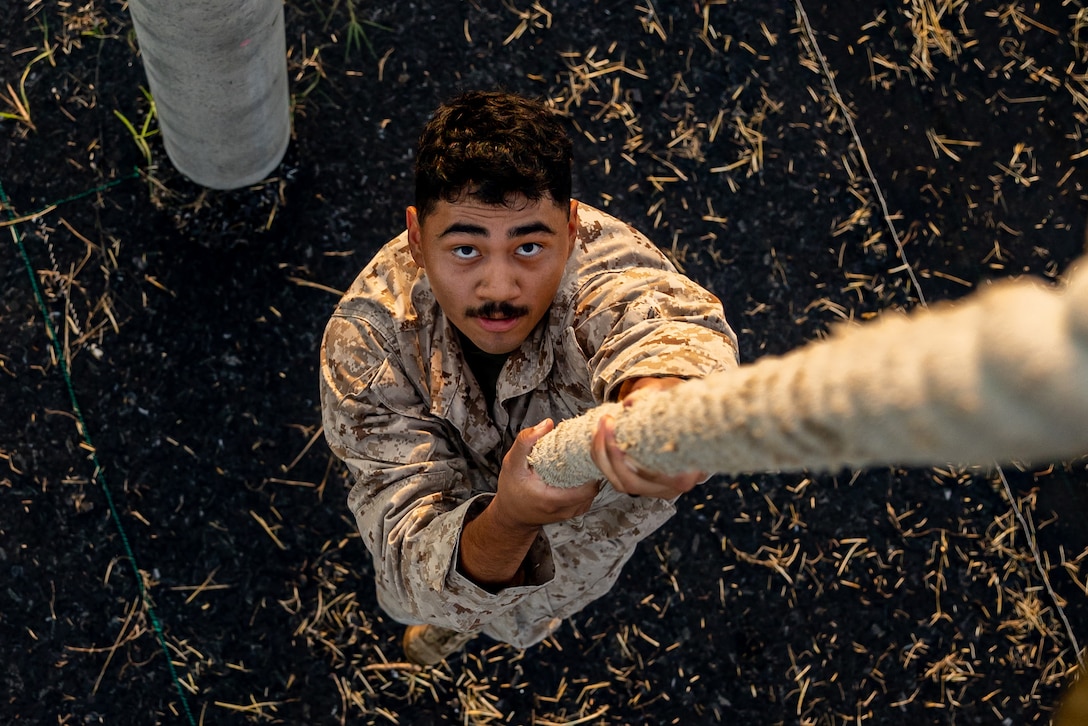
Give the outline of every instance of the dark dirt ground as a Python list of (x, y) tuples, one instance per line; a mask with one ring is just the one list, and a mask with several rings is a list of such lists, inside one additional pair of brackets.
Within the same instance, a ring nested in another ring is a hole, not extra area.
[[(0, 112), (30, 117), (0, 120), (0, 183), (8, 196), (0, 282), (0, 722), (45, 724), (260, 723), (662, 724), (1048, 723), (1088, 635), (1086, 461), (1002, 472), (957, 468), (881, 469), (824, 476), (717, 477), (683, 500), (678, 517), (638, 551), (616, 590), (529, 652), (479, 641), (443, 668), (419, 670), (400, 663), (399, 628), (376, 608), (367, 559), (345, 508), (345, 477), (318, 435), (317, 345), (337, 294), (404, 220), (415, 135), (436, 103), (462, 88), (500, 86), (546, 97), (570, 117), (578, 159), (576, 195), (642, 227), (692, 276), (721, 296), (748, 361), (794, 348), (840, 323), (921, 304), (890, 230), (895, 225), (926, 302), (958, 297), (994, 278), (1024, 274), (1055, 277), (1082, 251), (1088, 202), (1088, 2), (803, 0), (816, 40), (857, 128), (853, 138), (794, 2), (636, 0), (442, 3), (288, 0), (286, 11), (295, 136), (276, 176), (245, 191), (206, 192), (174, 172), (150, 123), (147, 158), (117, 113), (141, 130), (150, 108), (125, 6), (116, 1), (0, 0)], [(81, 426), (28, 275), (32, 269), (70, 370)], [(175, 685), (116, 522), (126, 534), (180, 685)], [(373, 45), (348, 44), (352, 12)]]

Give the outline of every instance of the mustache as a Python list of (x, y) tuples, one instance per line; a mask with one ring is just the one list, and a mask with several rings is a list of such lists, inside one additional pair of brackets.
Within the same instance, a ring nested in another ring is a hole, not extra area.
[(468, 308), (465, 312), (466, 316), (472, 318), (476, 317), (491, 318), (503, 318), (520, 317), (528, 315), (530, 311), (528, 307), (514, 305), (506, 301), (499, 302), (489, 302), (474, 308)]

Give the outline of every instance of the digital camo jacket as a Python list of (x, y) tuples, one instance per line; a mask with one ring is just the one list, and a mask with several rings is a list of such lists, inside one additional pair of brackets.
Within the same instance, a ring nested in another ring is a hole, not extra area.
[(378, 600), (390, 616), (403, 623), (429, 623), (466, 632), (475, 630), (522, 648), (541, 641), (566, 617), (609, 591), (637, 544), (674, 514), (671, 501), (627, 496), (605, 486), (585, 515), (546, 526), (529, 554), (526, 584), (492, 593), (475, 585), (457, 570), (461, 527), (487, 504), (494, 492), (502, 459), (518, 432), (549, 417), (558, 422), (612, 399), (623, 380), (648, 376), (698, 377), (736, 365), (736, 341), (717, 298), (680, 274), (643, 234), (599, 210), (580, 204), (578, 240), (550, 312), (520, 348), (511, 353), (500, 374), (492, 411), (464, 359), (457, 335), (432, 296), (425, 276), (411, 259), (405, 233), (385, 245), (349, 288), (327, 325), (321, 353), (321, 392), (325, 435), (333, 452), (346, 463), (355, 480), (348, 502), (375, 565)]

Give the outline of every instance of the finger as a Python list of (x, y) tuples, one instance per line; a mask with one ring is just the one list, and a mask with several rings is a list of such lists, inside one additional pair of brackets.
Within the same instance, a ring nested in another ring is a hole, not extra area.
[[(644, 494), (650, 491), (659, 496), (670, 489), (671, 477), (658, 473), (644, 470), (629, 456), (615, 439), (615, 420), (610, 414), (601, 418), (595, 431), (591, 449), (591, 457), (599, 469), (618, 491), (631, 494)], [(639, 393), (640, 389), (632, 392), (624, 399), (625, 403)]]
[(621, 492), (625, 491), (621, 482), (618, 481), (617, 474), (609, 453), (609, 439), (614, 440), (614, 422), (611, 416), (603, 416), (599, 422), (594, 434), (591, 444), (591, 458), (606, 479)]
[(630, 494), (640, 494), (648, 487), (656, 484), (652, 476), (642, 471), (634, 460), (630, 458), (620, 445), (616, 442), (613, 435), (605, 439), (605, 454), (609, 479), (618, 490)]
[(518, 434), (510, 450), (517, 449), (520, 455), (526, 458), (534, 445), (545, 435), (554, 429), (554, 423), (552, 419), (548, 418), (531, 427), (521, 430)]
[(546, 419), (533, 426), (520, 431), (504, 457), (503, 467), (511, 466), (516, 469), (531, 472), (532, 468), (528, 465), (528, 457), (537, 441), (554, 428), (554, 422), (550, 419)]
[(649, 395), (665, 390), (667, 390), (683, 382), (683, 379), (670, 377), (661, 377), (659, 378), (644, 378), (636, 382), (622, 399), (625, 408), (629, 408), (633, 404)]
[(645, 496), (672, 498), (692, 490), (704, 477), (700, 472), (690, 472), (674, 475), (644, 469), (628, 456), (621, 454), (621, 458), (615, 467), (616, 473), (623, 483), (624, 488), (629, 492)]
[(534, 445), (538, 440), (555, 428), (552, 418), (547, 418), (534, 426), (524, 429), (519, 433), (518, 438), (530, 446)]

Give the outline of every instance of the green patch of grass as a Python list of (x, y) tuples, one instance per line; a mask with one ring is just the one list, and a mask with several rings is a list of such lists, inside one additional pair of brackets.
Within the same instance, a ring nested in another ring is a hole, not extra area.
[(43, 59), (51, 57), (51, 52), (47, 49), (35, 56), (25, 67), (20, 77), (17, 92), (10, 83), (6, 84), (6, 92), (0, 89), (0, 98), (11, 111), (0, 111), (0, 118), (13, 120), (23, 124), (31, 131), (37, 131), (31, 116), (30, 105), (26, 90), (26, 82), (32, 66)]
[(158, 129), (151, 129), (151, 123), (156, 114), (154, 99), (147, 89), (140, 88), (149, 104), (149, 108), (138, 131), (135, 126), (121, 111), (115, 109), (113, 112), (129, 132), (144, 157), (148, 167), (152, 166), (152, 155), (147, 140), (150, 137), (158, 133)]
[[(372, 57), (376, 59), (377, 55), (367, 32), (367, 27), (389, 31), (393, 29), (367, 19), (361, 19), (358, 11), (357, 0), (346, 0), (345, 5), (348, 16), (348, 22), (345, 28), (345, 60), (349, 59), (354, 50), (360, 50), (364, 44)], [(339, 8), (341, 0), (334, 0), (333, 4), (325, 18), (326, 29)]]

